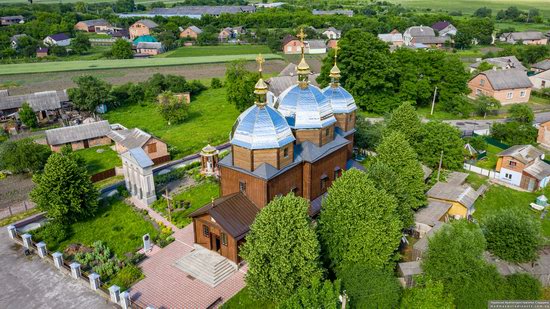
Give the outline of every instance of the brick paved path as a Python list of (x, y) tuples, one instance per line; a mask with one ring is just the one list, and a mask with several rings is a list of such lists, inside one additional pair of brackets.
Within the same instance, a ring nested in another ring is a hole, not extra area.
[(224, 303), (244, 287), (244, 276), (247, 268), (242, 268), (220, 284), (214, 288), (198, 280), (191, 278), (185, 273), (174, 266), (174, 262), (193, 250), (193, 228), (191, 224), (184, 228), (175, 232), (176, 241), (164, 248), (141, 263), (141, 267), (145, 275), (145, 279), (141, 280), (130, 289), (131, 299), (143, 306), (149, 305), (158, 308), (184, 308), (203, 309), (214, 303), (220, 297)]

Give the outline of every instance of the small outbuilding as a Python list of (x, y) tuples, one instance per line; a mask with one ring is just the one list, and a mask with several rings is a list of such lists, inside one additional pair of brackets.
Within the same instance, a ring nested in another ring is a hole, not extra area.
[(52, 151), (59, 152), (61, 148), (69, 144), (73, 150), (76, 150), (88, 148), (96, 146), (107, 145), (111, 144), (111, 140), (107, 135), (111, 129), (109, 122), (105, 120), (73, 126), (69, 126), (60, 128), (52, 129), (46, 131), (46, 140)]

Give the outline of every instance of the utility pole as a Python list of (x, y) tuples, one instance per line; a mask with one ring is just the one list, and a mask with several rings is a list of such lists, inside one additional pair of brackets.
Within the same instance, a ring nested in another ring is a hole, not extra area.
[(441, 169), (442, 166), (443, 152), (442, 150), (441, 152), (439, 164), (437, 177), (437, 181), (439, 182)]
[(436, 85), (434, 92), (433, 101), (432, 99), (431, 114), (429, 115), (433, 115), (434, 112), (435, 102), (436, 97), (437, 93), (437, 87)]

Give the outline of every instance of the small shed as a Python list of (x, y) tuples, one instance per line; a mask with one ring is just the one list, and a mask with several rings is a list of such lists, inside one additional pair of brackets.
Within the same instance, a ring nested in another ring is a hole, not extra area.
[(420, 261), (414, 261), (410, 262), (403, 262), (398, 264), (399, 279), (402, 284), (404, 288), (412, 288), (415, 284), (414, 280), (414, 276), (422, 274), (421, 264)]

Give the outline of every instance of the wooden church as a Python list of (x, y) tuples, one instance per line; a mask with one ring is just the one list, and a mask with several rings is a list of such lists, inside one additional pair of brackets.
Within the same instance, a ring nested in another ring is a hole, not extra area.
[[(304, 58), (303, 48), (301, 60), (297, 68), (298, 82), (280, 94), (273, 106), (266, 104), (268, 87), (261, 77), (263, 58), (258, 57), (260, 68), (260, 78), (255, 87), (256, 103), (239, 116), (231, 132), (231, 153), (218, 162), (219, 174), (221, 186), (221, 197), (192, 213), (195, 243), (217, 252), (237, 264), (241, 262), (238, 250), (250, 228), (258, 212), (278, 195), (285, 195), (291, 192), (311, 201), (310, 215), (315, 216), (319, 213), (322, 199), (331, 183), (341, 175), (343, 170), (350, 168), (357, 107), (353, 98), (339, 83), (340, 71), (335, 63), (330, 72), (331, 84), (324, 89), (311, 85), (308, 80), (310, 69)], [(302, 41), (305, 36), (302, 31), (299, 36)]]

